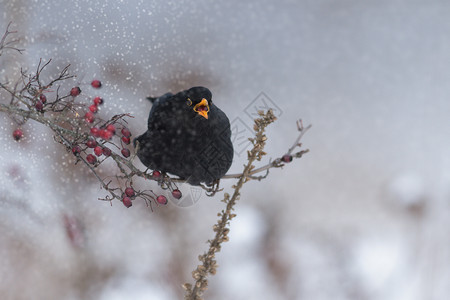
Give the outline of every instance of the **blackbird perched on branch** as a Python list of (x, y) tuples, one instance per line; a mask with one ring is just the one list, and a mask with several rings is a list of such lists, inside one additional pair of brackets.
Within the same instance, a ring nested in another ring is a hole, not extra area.
[(210, 184), (219, 179), (228, 171), (231, 166), (234, 152), (231, 137), (230, 123), (225, 113), (216, 106), (211, 100), (212, 96), (210, 90), (204, 87), (194, 87), (176, 94), (167, 93), (160, 97), (154, 98), (148, 98), (153, 104), (148, 120), (148, 130), (134, 140), (134, 144), (137, 149), (137, 155), (143, 164), (151, 169), (165, 172), (176, 175), (194, 185), (202, 183)]

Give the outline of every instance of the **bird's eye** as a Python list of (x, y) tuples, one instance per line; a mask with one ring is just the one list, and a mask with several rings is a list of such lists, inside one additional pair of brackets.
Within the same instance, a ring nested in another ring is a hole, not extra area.
[(187, 98), (187, 105), (190, 106), (192, 105), (192, 102), (190, 98)]

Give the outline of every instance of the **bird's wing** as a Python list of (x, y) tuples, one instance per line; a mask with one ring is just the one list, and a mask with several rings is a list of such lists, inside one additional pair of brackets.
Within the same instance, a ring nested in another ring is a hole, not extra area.
[(151, 101), (153, 104), (149, 114), (148, 123), (148, 129), (150, 130), (156, 127), (157, 129), (160, 122), (161, 118), (166, 116), (162, 116), (161, 113), (167, 110), (165, 107), (169, 106), (170, 102), (174, 95), (171, 93), (167, 93), (157, 98), (148, 97), (147, 99)]

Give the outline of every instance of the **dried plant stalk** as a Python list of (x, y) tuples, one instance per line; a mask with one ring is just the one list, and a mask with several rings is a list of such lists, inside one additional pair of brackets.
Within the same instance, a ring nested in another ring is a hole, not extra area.
[[(253, 164), (256, 161), (260, 161), (262, 157), (266, 154), (263, 150), (266, 143), (267, 138), (264, 133), (267, 126), (276, 120), (272, 110), (270, 110), (265, 113), (261, 111), (257, 113), (261, 116), (255, 120), (254, 128), (256, 137), (249, 139), (254, 147), (248, 153), (248, 161), (244, 168), (243, 172), (239, 175), (237, 184), (233, 186), (234, 191), (231, 197), (228, 193), (225, 193), (223, 201), (226, 203), (226, 208), (218, 213), (219, 219), (213, 227), (215, 234), (214, 238), (209, 241), (209, 248), (207, 252), (199, 256), (200, 265), (191, 273), (194, 280), (194, 284), (186, 283), (182, 286), (186, 291), (185, 300), (201, 300), (202, 295), (208, 286), (208, 282), (207, 278), (209, 274), (214, 275), (218, 266), (217, 262), (214, 255), (221, 250), (222, 243), (228, 241), (229, 226), (231, 221), (236, 215), (234, 212), (234, 207), (237, 201), (240, 197), (240, 191), (244, 184), (250, 180), (255, 168)], [(305, 127), (299, 125), (298, 128), (300, 134), (296, 141), (295, 145), (289, 149), (289, 155), (296, 146), (300, 146), (299, 142), (304, 133), (311, 126)], [(268, 167), (264, 167), (264, 170), (268, 170), (271, 167), (281, 167), (281, 160), (272, 164)], [(308, 150), (303, 150), (295, 157), (300, 157)]]

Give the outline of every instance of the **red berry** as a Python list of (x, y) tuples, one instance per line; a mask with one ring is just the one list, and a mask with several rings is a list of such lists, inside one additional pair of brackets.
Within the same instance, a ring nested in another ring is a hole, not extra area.
[(92, 154), (88, 154), (86, 157), (87, 162), (91, 164), (95, 164), (97, 162), (97, 158), (93, 155)]
[(133, 188), (129, 187), (125, 189), (125, 194), (129, 197), (133, 197), (135, 196), (135, 192)]
[(70, 94), (70, 95), (74, 97), (78, 96), (81, 92), (81, 89), (79, 87), (75, 87), (71, 89)]
[(124, 205), (128, 208), (132, 206), (132, 202), (130, 198), (125, 196), (122, 199)]
[(38, 100), (35, 105), (36, 110), (41, 112), (43, 109), (43, 105), (42, 101)]
[(103, 150), (102, 147), (98, 146), (97, 145), (94, 149), (94, 151), (95, 155), (100, 156), (103, 154)]
[(93, 123), (95, 118), (93, 113), (89, 111), (89, 112), (86, 113), (84, 117), (86, 122), (91, 123)]
[(292, 157), (291, 155), (287, 154), (286, 154), (282, 156), (281, 160), (286, 163), (287, 163), (291, 162), (293, 158)]
[(130, 155), (130, 151), (127, 149), (125, 148), (121, 150), (122, 155), (126, 158), (128, 158)]
[(130, 138), (128, 137), (123, 136), (122, 139), (123, 142), (128, 145), (129, 143), (130, 145)]
[(180, 199), (182, 196), (182, 194), (180, 190), (176, 189), (172, 191), (172, 196), (177, 199)]
[(45, 95), (44, 94), (40, 94), (39, 98), (42, 103), (45, 104), (47, 101), (47, 99)]
[(161, 174), (159, 171), (155, 170), (154, 172), (153, 170), (152, 177), (156, 179), (160, 178)]
[(126, 128), (123, 128), (121, 131), (122, 135), (126, 137), (130, 137), (131, 136), (131, 132)]
[(107, 156), (108, 158), (111, 154), (111, 150), (109, 148), (105, 147), (104, 149), (103, 147), (103, 155)]
[(91, 83), (91, 86), (95, 88), (100, 88), (102, 86), (101, 81), (97, 80), (93, 80)]
[(98, 145), (97, 144), (96, 140), (92, 139), (89, 139), (86, 143), (86, 145), (90, 148), (94, 148)]
[(105, 140), (110, 140), (112, 138), (113, 134), (109, 131), (105, 129), (101, 129), (100, 132), (100, 137)]
[(165, 196), (161, 195), (157, 197), (156, 200), (159, 204), (166, 205), (167, 203), (167, 198)]
[(95, 127), (91, 128), (90, 131), (91, 135), (95, 137), (99, 137), (100, 135), (100, 129)]
[(80, 146), (76, 145), (72, 147), (72, 153), (77, 156), (78, 155), (80, 154), (82, 150)]
[(17, 129), (13, 131), (13, 138), (17, 141), (19, 141), (23, 136), (23, 131), (21, 129)]
[(103, 104), (104, 101), (103, 100), (101, 97), (96, 97), (93, 99), (93, 103), (96, 105), (100, 105)]
[(113, 124), (109, 124), (106, 128), (106, 130), (110, 131), (113, 135), (115, 134), (115, 130), (116, 130), (115, 126)]
[(93, 104), (94, 105), (89, 106), (89, 110), (93, 113), (97, 113), (98, 112), (98, 108), (97, 105)]

